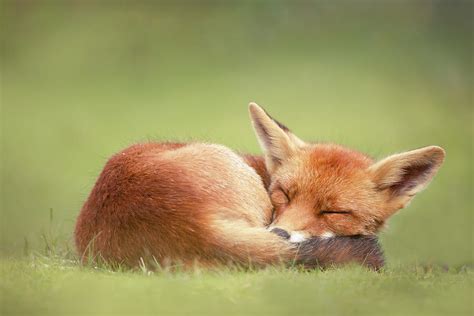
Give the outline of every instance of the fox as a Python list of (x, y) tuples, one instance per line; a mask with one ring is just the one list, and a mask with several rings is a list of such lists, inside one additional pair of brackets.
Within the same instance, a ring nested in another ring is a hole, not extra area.
[(198, 142), (185, 143), (165, 142), (150, 142), (133, 145), (112, 156), (106, 163), (78, 216), (74, 233), (76, 248), (83, 262), (102, 260), (114, 264), (136, 267), (145, 260), (161, 265), (179, 264), (185, 267), (199, 266), (209, 268), (228, 264), (247, 267), (297, 263), (311, 268), (345, 264), (355, 262), (377, 270), (384, 266), (384, 258), (376, 234), (387, 218), (401, 208), (431, 180), (444, 159), (444, 150), (434, 146), (388, 157), (382, 161), (374, 162), (366, 156), (338, 145), (305, 143), (282, 124), (272, 118), (257, 104), (250, 102), (249, 113), (259, 142), (264, 152), (263, 156), (240, 154), (222, 145)]
[(199, 143), (148, 142), (131, 146), (112, 156), (105, 165), (77, 218), (74, 234), (76, 249), (83, 264), (106, 262), (112, 268), (124, 266), (134, 269), (144, 264), (150, 269), (180, 267), (184, 269), (201, 268), (215, 268), (225, 265), (246, 268), (298, 264), (308, 268), (322, 268), (356, 262), (378, 271), (384, 264), (383, 252), (375, 238), (355, 236), (326, 239), (313, 238), (299, 245), (289, 242), (281, 229), (267, 230), (273, 216), (273, 206), (261, 178), (252, 166), (260, 159), (248, 155), (242, 157), (223, 145)]

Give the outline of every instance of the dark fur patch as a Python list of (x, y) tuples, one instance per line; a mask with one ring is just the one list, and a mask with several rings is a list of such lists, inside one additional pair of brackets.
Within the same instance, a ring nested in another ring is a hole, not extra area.
[(290, 238), (290, 234), (285, 230), (280, 228), (274, 228), (270, 231), (273, 233), (284, 239), (288, 239)]
[(383, 251), (379, 245), (377, 236), (337, 236), (339, 237), (325, 238), (314, 237), (301, 243), (300, 243), (296, 261), (297, 264), (301, 264), (308, 268), (312, 268), (319, 267), (324, 268), (333, 265), (339, 265), (354, 262), (367, 266), (372, 269), (378, 270), (384, 266), (384, 258)]

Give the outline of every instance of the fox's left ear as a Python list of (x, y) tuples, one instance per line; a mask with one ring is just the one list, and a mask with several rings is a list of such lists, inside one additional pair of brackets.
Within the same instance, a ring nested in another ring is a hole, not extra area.
[(249, 105), (249, 110), (252, 122), (258, 138), (261, 147), (265, 154), (266, 164), (270, 172), (274, 171), (279, 166), (297, 152), (298, 148), (302, 147), (305, 143), (291, 132), (288, 128), (268, 115), (265, 110), (255, 103), (251, 102)]
[(423, 148), (390, 156), (372, 165), (369, 169), (373, 181), (379, 191), (386, 193), (387, 202), (392, 206), (391, 212), (393, 213), (399, 209), (404, 208), (418, 192), (422, 191), (431, 181), (444, 161), (445, 156), (445, 152), (441, 147), (435, 146), (429, 146)]

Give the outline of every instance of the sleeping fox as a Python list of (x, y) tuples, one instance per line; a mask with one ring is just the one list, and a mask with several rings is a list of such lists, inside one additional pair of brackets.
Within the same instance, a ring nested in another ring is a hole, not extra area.
[(220, 145), (201, 143), (154, 143), (136, 144), (112, 156), (105, 166), (78, 217), (75, 232), (76, 247), (83, 260), (104, 260), (113, 264), (122, 264), (133, 267), (148, 259), (161, 265), (180, 264), (186, 267), (194, 266), (213, 267), (224, 264), (235, 264), (241, 266), (263, 266), (284, 263), (301, 263), (309, 267), (357, 262), (376, 269), (383, 265), (383, 257), (375, 235), (388, 217), (407, 204), (412, 197), (429, 183), (443, 161), (444, 151), (438, 147), (430, 147), (392, 156), (375, 163), (367, 156), (337, 145), (309, 144), (302, 141), (281, 124), (274, 120), (258, 105), (250, 103), (250, 114), (260, 143), (264, 151), (264, 157), (237, 154), (228, 148)]

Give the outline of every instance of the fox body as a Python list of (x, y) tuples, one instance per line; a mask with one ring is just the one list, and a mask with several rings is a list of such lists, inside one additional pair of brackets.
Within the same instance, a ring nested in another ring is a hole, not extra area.
[(77, 221), (75, 233), (76, 248), (84, 260), (102, 259), (106, 262), (137, 266), (141, 260), (155, 260), (162, 265), (179, 263), (185, 266), (201, 265), (206, 267), (230, 263), (243, 266), (285, 263), (299, 260), (307, 265), (325, 265), (356, 261), (376, 268), (382, 265), (383, 259), (375, 238), (350, 238), (334, 240), (314, 240), (301, 247), (296, 247), (277, 235), (268, 231), (267, 226), (271, 223), (273, 207), (260, 177), (251, 166), (255, 166), (260, 172), (265, 172), (263, 158), (252, 156), (241, 157), (224, 146), (200, 143), (181, 144), (177, 143), (147, 143), (134, 145), (115, 155), (108, 161), (83, 207)]
[(375, 163), (367, 156), (337, 145), (309, 144), (302, 141), (255, 104), (250, 104), (251, 117), (265, 156), (240, 155), (221, 145), (201, 143), (154, 143), (136, 144), (112, 156), (106, 164), (79, 215), (75, 231), (76, 248), (84, 261), (102, 259), (108, 262), (136, 266), (143, 260), (152, 260), (164, 265), (178, 263), (188, 266), (198, 265), (208, 267), (229, 263), (244, 266), (299, 262), (309, 266), (324, 266), (355, 261), (377, 269), (383, 265), (383, 257), (375, 235), (388, 217), (407, 203), (412, 196), (427, 184), (441, 164), (445, 152), (437, 146), (391, 157)]

